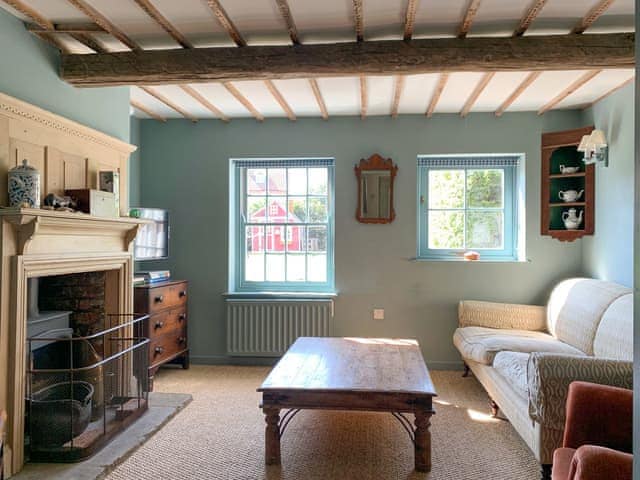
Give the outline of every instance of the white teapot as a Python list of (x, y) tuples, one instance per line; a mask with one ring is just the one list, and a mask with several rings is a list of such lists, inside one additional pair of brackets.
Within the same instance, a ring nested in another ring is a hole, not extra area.
[(569, 210), (562, 213), (562, 219), (564, 223), (566, 229), (571, 230), (575, 230), (579, 228), (582, 222), (583, 218), (583, 211), (580, 211), (579, 216), (576, 215), (576, 208), (570, 208)]
[(584, 190), (580, 190), (579, 192), (575, 190), (569, 190), (565, 191), (559, 191), (558, 195), (560, 199), (564, 201), (565, 202), (574, 202), (582, 197)]
[(578, 172), (580, 168), (579, 166), (569, 167), (564, 166), (566, 165), (561, 165), (560, 164), (559, 169), (562, 174), (569, 174)]

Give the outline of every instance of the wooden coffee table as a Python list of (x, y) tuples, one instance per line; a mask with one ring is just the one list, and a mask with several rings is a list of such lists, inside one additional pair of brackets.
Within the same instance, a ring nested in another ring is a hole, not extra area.
[[(415, 470), (427, 472), (431, 470), (431, 453), (430, 416), (434, 414), (432, 400), (436, 393), (424, 361), (417, 341), (405, 339), (336, 338), (300, 337), (289, 349), (270, 373), (258, 391), (263, 394), (261, 406), (266, 417), (265, 442), (265, 464), (281, 464), (280, 440), (291, 419), (302, 409), (352, 410), (390, 412), (398, 419), (411, 438), (415, 448)], [(415, 415), (415, 429), (405, 414)]]

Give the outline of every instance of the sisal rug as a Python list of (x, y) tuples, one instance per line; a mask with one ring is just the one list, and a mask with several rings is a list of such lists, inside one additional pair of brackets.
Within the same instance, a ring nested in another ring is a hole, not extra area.
[(439, 396), (435, 405), (436, 413), (432, 420), (433, 469), (428, 475), (413, 471), (413, 447), (407, 434), (390, 414), (345, 412), (303, 411), (291, 422), (282, 440), (282, 466), (265, 467), (263, 463), (264, 443), (264, 419), (258, 407), (260, 396), (255, 390), (270, 370), (264, 367), (195, 366), (189, 370), (163, 370), (156, 376), (155, 387), (157, 391), (190, 393), (193, 397), (192, 403), (107, 476), (109, 480), (163, 479), (180, 480), (287, 480), (346, 479), (369, 480), (387, 479), (470, 480), (539, 480), (539, 467), (532, 454), (508, 422), (490, 417), (487, 396), (474, 378), (461, 378), (461, 372), (431, 372)]

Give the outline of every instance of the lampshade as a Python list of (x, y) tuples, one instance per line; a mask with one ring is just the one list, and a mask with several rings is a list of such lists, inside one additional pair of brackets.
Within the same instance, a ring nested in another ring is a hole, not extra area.
[(594, 145), (595, 147), (600, 148), (606, 146), (607, 146), (607, 144), (604, 133), (602, 130), (593, 130), (589, 138), (589, 143)]
[(588, 146), (590, 142), (590, 135), (584, 135), (581, 140), (579, 146), (577, 147), (577, 151), (582, 152), (587, 152), (588, 150)]

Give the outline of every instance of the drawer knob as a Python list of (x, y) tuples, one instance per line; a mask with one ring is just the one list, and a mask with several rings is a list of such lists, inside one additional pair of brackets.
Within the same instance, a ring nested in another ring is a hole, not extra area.
[(163, 328), (164, 325), (164, 321), (157, 321), (155, 324), (155, 328), (158, 329)]
[(164, 301), (164, 297), (163, 295), (159, 295), (155, 297), (155, 302), (158, 303), (162, 303)]
[(187, 291), (185, 290), (183, 290), (179, 292), (179, 297), (181, 297), (182, 298), (187, 296)]
[(183, 321), (187, 319), (186, 313), (183, 313), (179, 315), (179, 321)]
[(164, 347), (160, 346), (156, 346), (154, 351), (156, 356), (157, 355), (162, 354), (164, 351)]

